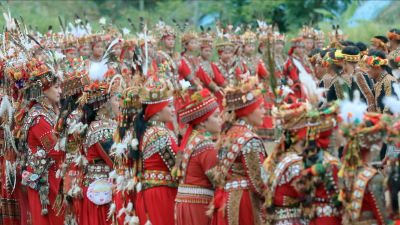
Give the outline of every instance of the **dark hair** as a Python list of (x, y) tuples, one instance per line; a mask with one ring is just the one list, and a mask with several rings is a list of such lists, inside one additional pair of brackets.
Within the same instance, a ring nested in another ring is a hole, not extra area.
[[(395, 33), (399, 35), (400, 35), (400, 30), (398, 29), (391, 29), (390, 32)], [(396, 42), (399, 46), (400, 44), (400, 40), (396, 40)]]
[(348, 46), (348, 43), (345, 41), (339, 41), (339, 43), (343, 46)]
[(355, 46), (354, 42), (347, 40), (349, 41), (345, 41), (348, 47), (349, 46)]
[(85, 104), (82, 108), (83, 112), (82, 114), (81, 121), (83, 124), (87, 124), (88, 126), (95, 120), (97, 113), (98, 112), (95, 112), (89, 104)]
[(77, 95), (72, 95), (74, 96), (67, 96), (62, 103), (59, 115), (59, 119), (58, 121), (62, 120), (61, 129), (57, 130), (60, 132), (65, 130), (67, 123), (67, 119), (72, 112), (77, 108), (77, 106), (76, 102), (78, 98)]
[(376, 38), (380, 40), (385, 43), (388, 43), (389, 40), (388, 39), (386, 36), (377, 36), (373, 37)]
[[(383, 59), (386, 59), (386, 55), (383, 51), (377, 50), (371, 50), (368, 54), (368, 56), (377, 56)], [(386, 70), (387, 65), (386, 67), (386, 65), (382, 65), (381, 68), (385, 70)]]
[(143, 104), (142, 107), (142, 111), (138, 114), (136, 116), (133, 123), (133, 127), (139, 144), (137, 145), (140, 146), (141, 142), (141, 140), (147, 128), (148, 124), (148, 120), (146, 120), (144, 119), (145, 113), (147, 106), (147, 104)]
[(324, 50), (322, 50), (321, 49), (320, 54), (322, 58), (331, 50), (328, 49)]
[(354, 45), (361, 51), (366, 51), (367, 50), (367, 46), (362, 42), (358, 42)]
[(307, 56), (310, 58), (314, 55), (319, 53), (323, 50), (319, 49), (312, 49), (309, 55)]
[[(390, 193), (391, 203), (393, 210), (397, 212), (399, 210), (399, 206), (398, 202), (399, 202), (398, 194), (400, 190), (400, 181), (399, 183), (400, 177), (400, 168), (394, 162), (389, 176), (387, 184), (389, 188), (390, 186)], [(400, 155), (396, 157), (400, 160)]]
[[(344, 47), (346, 48), (342, 49), (342, 53), (347, 55), (351, 55), (355, 56), (359, 54), (360, 52), (360, 51), (357, 47), (351, 46), (347, 46), (349, 47)], [(354, 64), (358, 64), (358, 62), (351, 62), (345, 61), (348, 63)]]
[[(340, 73), (340, 69), (341, 70), (344, 68), (340, 65), (341, 66), (333, 64), (332, 65), (331, 67), (334, 69), (336, 74), (339, 74)], [(336, 49), (332, 49), (328, 54), (330, 55), (328, 56), (332, 59), (333, 59), (337, 60), (336, 59), (335, 55)]]

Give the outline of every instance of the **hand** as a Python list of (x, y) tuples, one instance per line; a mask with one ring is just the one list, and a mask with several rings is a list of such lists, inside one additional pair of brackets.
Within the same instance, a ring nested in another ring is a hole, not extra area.
[(196, 88), (197, 91), (201, 91), (203, 89), (202, 85), (197, 85)]
[(216, 93), (220, 92), (220, 87), (218, 86), (216, 86), (214, 90), (214, 93)]
[(287, 78), (287, 83), (289, 86), (293, 86), (293, 80), (291, 78)]

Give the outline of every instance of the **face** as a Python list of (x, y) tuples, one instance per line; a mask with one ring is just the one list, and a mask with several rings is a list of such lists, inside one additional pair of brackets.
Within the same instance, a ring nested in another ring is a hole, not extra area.
[(193, 52), (194, 51), (197, 49), (197, 40), (193, 39), (189, 41), (186, 45), (186, 49)]
[[(147, 47), (149, 56), (153, 56), (154, 50), (153, 45), (152, 44), (148, 44)], [(142, 47), (142, 51), (145, 55), (145, 45), (143, 45)]]
[(255, 49), (255, 44), (248, 44), (244, 46), (244, 54), (248, 55), (252, 55), (254, 53)]
[(47, 57), (46, 56), (45, 52), (42, 50), (37, 50), (33, 55), (33, 57), (42, 61), (45, 61)]
[(203, 59), (208, 60), (211, 58), (212, 53), (212, 49), (208, 47), (201, 50), (201, 55)]
[(208, 132), (212, 134), (213, 135), (218, 135), (221, 131), (222, 119), (219, 114), (220, 114), (220, 110), (218, 107), (217, 110), (208, 118), (204, 122), (200, 123), (206, 130)]
[(250, 125), (253, 126), (257, 127), (263, 125), (263, 118), (266, 111), (265, 111), (264, 107), (264, 103), (263, 102), (260, 106), (255, 109), (252, 113), (247, 116), (246, 116)]
[(118, 96), (119, 95), (115, 95), (110, 98), (110, 99), (112, 111), (114, 115), (114, 116), (118, 116), (120, 112), (120, 102)]
[(169, 50), (173, 49), (175, 45), (175, 38), (173, 37), (167, 37), (169, 38), (165, 38), (164, 41), (165, 48)]
[(397, 43), (395, 39), (389, 39), (389, 46), (391, 50), (395, 50), (397, 47)]
[(51, 102), (49, 103), (56, 103), (60, 101), (61, 93), (62, 93), (61, 84), (58, 82), (43, 92), (45, 97)]
[(78, 53), (79, 55), (79, 57), (88, 57), (89, 55), (90, 50), (89, 46), (85, 45), (84, 46), (80, 48)]
[(113, 53), (116, 57), (120, 57), (122, 49), (121, 45), (117, 44), (119, 45), (113, 46), (112, 51), (113, 49)]
[(155, 114), (156, 115), (159, 117), (159, 121), (164, 123), (173, 122), (175, 117), (175, 110), (173, 102), (171, 101), (168, 105), (163, 108), (162, 110)]
[(133, 59), (135, 53), (133, 48), (132, 50), (128, 51), (128, 53), (129, 59)]
[(371, 42), (371, 45), (370, 50), (377, 50), (384, 51), (384, 48), (380, 46), (377, 45), (376, 42)]
[(242, 55), (243, 52), (243, 48), (241, 44), (236, 44), (234, 48), (234, 51), (232, 52), (236, 52), (238, 56)]
[(66, 53), (66, 58), (67, 60), (76, 58), (77, 56), (77, 51), (71, 51)]
[(223, 51), (220, 55), (220, 59), (225, 62), (227, 62), (231, 60), (232, 55), (232, 51), (230, 50), (227, 50)]
[(97, 57), (101, 57), (103, 55), (104, 51), (103, 44), (102, 42), (99, 42), (95, 44), (92, 51), (93, 52), (93, 56)]
[(284, 45), (283, 47), (283, 43), (279, 42), (278, 41), (275, 45), (275, 52), (280, 53), (282, 52)]
[(311, 51), (314, 46), (314, 40), (312, 39), (306, 39), (304, 40), (305, 50), (307, 51)]
[(317, 48), (322, 49), (324, 48), (325, 43), (320, 42), (319, 41), (316, 45)]
[(321, 65), (321, 63), (316, 63), (315, 68), (317, 70), (315, 70), (317, 73), (317, 77), (318, 79), (322, 79), (322, 78), (327, 72), (326, 68)]
[(293, 52), (297, 55), (301, 55), (304, 51), (304, 47), (297, 47), (295, 48), (294, 48)]

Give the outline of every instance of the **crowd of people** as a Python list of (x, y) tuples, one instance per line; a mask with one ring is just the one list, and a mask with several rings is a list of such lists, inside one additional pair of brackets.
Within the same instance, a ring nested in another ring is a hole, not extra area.
[[(327, 225), (400, 224), (400, 116), (400, 86), (400, 29), (389, 30), (386, 35), (372, 37), (369, 50), (364, 42), (353, 43), (336, 25), (330, 32), (315, 29), (311, 26), (300, 29), (299, 37), (289, 41), (277, 28), (261, 20), (254, 21), (256, 26), (234, 26), (215, 20), (215, 28), (200, 27), (200, 32), (190, 31), (188, 21), (165, 21), (161, 18), (155, 25), (142, 18), (129, 21), (131, 28), (124, 28), (100, 19), (101, 31), (93, 31), (87, 18), (76, 18), (74, 25), (60, 22), (61, 32), (52, 32), (52, 25), (44, 35), (3, 8), (6, 25), (1, 36), (0, 57), (0, 87), (1, 223), (8, 225), (109, 225), (190, 225), (207, 225), (264, 224), (279, 225), (322, 224)], [(215, 49), (220, 59), (214, 62), (210, 59)], [(291, 44), (288, 54), (282, 52), (286, 44)], [(180, 52), (175, 45), (177, 37), (180, 44)]]

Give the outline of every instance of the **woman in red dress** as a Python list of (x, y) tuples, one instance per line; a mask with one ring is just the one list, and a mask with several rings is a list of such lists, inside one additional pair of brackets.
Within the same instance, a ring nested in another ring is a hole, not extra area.
[(110, 83), (111, 79), (106, 78), (105, 81), (100, 82), (96, 80), (88, 86), (85, 87), (85, 92), (78, 101), (81, 105), (83, 110), (83, 114), (80, 121), (87, 126), (85, 133), (87, 133), (82, 142), (83, 151), (88, 162), (87, 168), (87, 172), (84, 177), (82, 186), (83, 192), (83, 205), (80, 224), (86, 225), (93, 224), (106, 225), (114, 222), (112, 218), (108, 218), (108, 213), (112, 208), (111, 199), (112, 185), (107, 180), (113, 168), (114, 157), (110, 155), (110, 150), (113, 143), (113, 135), (117, 127), (116, 117), (119, 113), (119, 102), (117, 97), (119, 84)]
[(59, 191), (60, 178), (55, 176), (64, 157), (65, 153), (59, 149), (58, 140), (58, 135), (54, 130), (58, 111), (55, 104), (59, 102), (61, 95), (61, 85), (55, 73), (49, 69), (46, 65), (33, 58), (26, 63), (26, 72), (30, 77), (29, 81), (30, 85), (28, 99), (30, 103), (28, 107), (29, 111), (26, 115), (22, 129), (22, 135), (20, 139), (20, 148), (27, 156), (27, 167), (23, 168), (22, 177), (22, 184), (27, 185), (29, 202), (33, 224), (60, 224), (56, 221), (63, 221), (63, 216), (57, 216), (58, 212), (52, 208)]
[(216, 99), (212, 97), (208, 89), (205, 89), (192, 95), (193, 101), (184, 106), (178, 113), (181, 123), (185, 123), (189, 125), (183, 138), (176, 163), (173, 172), (173, 176), (176, 170), (180, 172), (176, 174), (181, 174), (176, 200), (176, 224), (180, 225), (193, 224), (210, 224), (212, 218), (206, 215), (206, 211), (214, 196), (214, 190), (213, 186), (214, 180), (214, 176), (213, 171), (218, 164), (217, 150), (211, 138), (212, 135), (219, 135), (221, 129), (222, 121), (219, 115), (220, 111)]
[(177, 140), (174, 133), (167, 128), (165, 124), (174, 120), (176, 115), (173, 100), (169, 86), (168, 81), (160, 77), (153, 77), (140, 91), (140, 101), (142, 104), (142, 110), (136, 117), (134, 123), (134, 130), (139, 143), (140, 157), (138, 160), (139, 165), (136, 176), (140, 180), (136, 187), (138, 193), (136, 199), (136, 212), (142, 225), (146, 224), (161, 225), (174, 225), (174, 216), (175, 196), (176, 198), (178, 184), (176, 179), (171, 176), (171, 172), (172, 168), (175, 164), (175, 156), (178, 149)]
[(201, 83), (211, 91), (212, 91), (216, 98), (219, 105), (221, 112), (223, 109), (222, 105), (223, 101), (223, 96), (220, 91), (220, 88), (225, 88), (227, 84), (224, 77), (221, 74), (216, 66), (210, 60), (212, 52), (214, 45), (215, 34), (210, 33), (208, 28), (207, 32), (203, 30), (200, 34), (199, 42), (201, 53), (200, 51), (199, 64), (199, 69), (196, 74), (197, 78), (201, 81)]
[(262, 170), (262, 163), (267, 156), (262, 140), (257, 135), (253, 130), (253, 127), (262, 125), (264, 112), (263, 104), (264, 100), (261, 94), (261, 90), (257, 90), (256, 78), (251, 78), (248, 82), (232, 90), (227, 91), (226, 100), (227, 105), (225, 110), (230, 111), (229, 118), (230, 123), (226, 123), (222, 133), (219, 149), (219, 168), (215, 175), (215, 179), (218, 185), (215, 195), (213, 205), (210, 211), (213, 215), (212, 224), (218, 225), (237, 224), (245, 224), (254, 225), (262, 223), (261, 210), (264, 188), (263, 182), (261, 178), (265, 176)]

